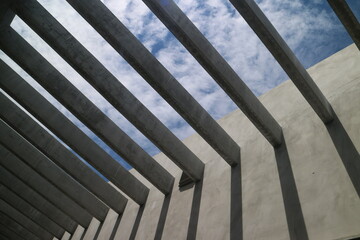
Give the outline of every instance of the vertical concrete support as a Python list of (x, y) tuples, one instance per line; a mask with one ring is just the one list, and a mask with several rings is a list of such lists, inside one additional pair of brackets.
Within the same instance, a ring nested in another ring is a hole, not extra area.
[[(27, 183), (30, 187), (52, 202), (62, 210), (68, 214), (72, 218), (82, 226), (87, 227), (90, 222), (92, 218), (90, 214), (62, 192), (53, 185), (47, 181), (35, 171), (29, 167), (16, 156), (1, 145), (0, 146), (0, 153), (2, 157), (0, 159), (0, 164), (9, 171), (22, 181)], [(4, 171), (1, 168), (0, 172)]]
[(0, 184), (0, 198), (23, 214), (47, 231), (58, 238), (61, 238), (65, 231), (64, 229), (47, 217), (47, 216), (40, 212), (24, 200), (18, 196), (6, 187), (5, 186)]
[(231, 165), (235, 165), (239, 162), (240, 156), (240, 148), (231, 138), (207, 112), (166, 69), (145, 47), (111, 12), (102, 2), (95, 0), (84, 0), (80, 1), (72, 0), (67, 0), (117, 51), (175, 110)]
[[(194, 180), (200, 180), (203, 174), (204, 164), (154, 115), (128, 90), (83, 46), (54, 18), (36, 1), (30, 0), (20, 1), (13, 10), (36, 32), (86, 80), (96, 89), (120, 112), (160, 149), (176, 164), (188, 175)], [(161, 168), (159, 164), (156, 168), (154, 162), (149, 166), (142, 165), (145, 170), (141, 173), (146, 172), (150, 169)]]
[(306, 70), (271, 23), (253, 0), (230, 0), (230, 1), (257, 35), (264, 44), (269, 50), (285, 71), (301, 93), (324, 123), (327, 123), (333, 120), (333, 112), (331, 107), (327, 100)]
[[(0, 117), (17, 131), (25, 138), (36, 147), (45, 155), (61, 167), (87, 189), (86, 191), (81, 190), (82, 194), (87, 194), (87, 202), (92, 201), (95, 216), (100, 219), (106, 216), (107, 209), (103, 203), (90, 193), (88, 194), (88, 190), (95, 194), (100, 199), (105, 203), (114, 208), (121, 213), (126, 206), (127, 200), (124, 196), (93, 171), (79, 159), (38, 124), (34, 120), (8, 99), (0, 92), (0, 106), (2, 107), (0, 111)], [(89, 204), (87, 208), (91, 206)]]
[[(41, 212), (67, 231), (71, 233), (75, 231), (76, 226), (76, 222), (63, 212), (57, 207), (47, 200), (16, 177), (4, 168), (0, 166), (0, 183), (16, 194), (24, 200), (26, 201), (39, 211)], [(60, 202), (63, 199), (59, 199)]]
[(91, 221), (91, 222), (87, 229), (86, 228), (85, 234), (82, 240), (94, 240), (97, 232), (98, 231), (100, 226), (100, 222), (95, 218), (94, 217)]
[(359, 50), (360, 50), (360, 26), (359, 22), (355, 16), (346, 2), (346, 0), (328, 0), (329, 5), (330, 5), (345, 28), (353, 40)]
[(281, 143), (281, 135), (282, 131), (280, 126), (252, 92), (211, 44), (172, 0), (167, 0), (165, 5), (161, 0), (142, 0), (177, 38), (197, 60), (246, 115), (274, 147)]
[[(68, 175), (60, 168), (49, 159), (43, 155), (33, 146), (2, 121), (0, 123), (0, 131), (3, 133), (0, 137), (0, 143), (7, 148), (34, 169), (60, 189), (71, 198), (95, 217), (101, 220), (105, 219), (106, 214), (108, 210), (108, 207), (93, 195), (85, 188)], [(5, 109), (6, 107), (0, 99), (1, 110)]]
[(69, 240), (71, 236), (68, 232), (65, 232), (62, 238), (60, 239), (63, 240)]
[(0, 232), (10, 240), (27, 240), (23, 238), (13, 231), (6, 226), (2, 224), (0, 224)]
[(102, 225), (99, 233), (97, 239), (110, 239), (111, 235), (114, 230), (114, 226), (116, 225), (117, 217), (118, 219), (119, 215), (111, 209), (110, 209), (105, 220)]
[(50, 233), (41, 227), (30, 219), (14, 208), (6, 202), (1, 199), (0, 200), (0, 212), (1, 212), (9, 217), (13, 219), (25, 228), (41, 239), (47, 240), (51, 240), (53, 237)]
[(22, 226), (14, 220), (5, 214), (1, 212), (0, 213), (0, 224), (4, 225), (5, 226), (10, 230), (13, 232), (14, 232), (20, 236), (24, 239), (29, 240), (41, 240), (37, 236), (32, 233), (27, 229)]
[(73, 234), (70, 239), (71, 240), (81, 240), (82, 236), (84, 233), (84, 228), (82, 226), (78, 225), (78, 226)]
[[(151, 157), (104, 114), (63, 76), (23, 39), (12, 29), (8, 29), (0, 34), (0, 48), (15, 61), (36, 80), (60, 102), (65, 106), (77, 117), (82, 121), (105, 142), (110, 146), (121, 156), (163, 193), (168, 194), (172, 189), (174, 179), (166, 170)], [(125, 100), (124, 100), (129, 106), (133, 106)]]
[[(49, 129), (53, 132), (63, 141), (94, 167), (114, 184), (118, 187), (132, 199), (139, 204), (144, 204), (147, 198), (149, 189), (130, 173), (94, 142), (56, 108), (43, 97), (16, 73), (2, 61), (0, 59), (0, 71), (2, 73), (0, 77), (0, 87), (8, 94), (45, 125)], [(115, 207), (122, 207), (118, 204), (112, 209), (118, 210)], [(52, 116), (50, 119), (48, 116)]]

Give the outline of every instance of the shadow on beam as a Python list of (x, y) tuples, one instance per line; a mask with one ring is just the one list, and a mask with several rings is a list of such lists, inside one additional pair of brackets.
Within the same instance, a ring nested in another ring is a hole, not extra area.
[(237, 165), (231, 168), (231, 190), (230, 223), (230, 240), (241, 240), (243, 239), (243, 235), (242, 212), (242, 194), (241, 169), (241, 165), (239, 162)]
[(334, 120), (331, 122), (325, 125), (327, 129), (337, 151), (344, 165), (347, 172), (358, 195), (360, 198), (360, 156), (357, 150), (345, 129), (338, 118), (334, 112)]
[(282, 193), (286, 216), (289, 234), (291, 240), (299, 239), (304, 240), (309, 239), (308, 236), (304, 218), (299, 198), (294, 176), (292, 169), (290, 160), (284, 137), (282, 143), (279, 147), (275, 148), (274, 147), (276, 160), (279, 176)]

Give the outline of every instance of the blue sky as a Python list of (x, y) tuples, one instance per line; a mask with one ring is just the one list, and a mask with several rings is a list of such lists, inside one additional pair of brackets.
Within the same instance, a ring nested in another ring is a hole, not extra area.
[[(176, 0), (179, 6), (222, 55), (256, 95), (261, 95), (289, 78), (280, 67), (250, 28), (227, 0)], [(235, 105), (179, 42), (172, 35), (166, 28), (150, 11), (141, 0), (103, 0), (104, 4), (109, 8), (176, 78), (216, 120), (236, 109)], [(325, 0), (257, 0), (258, 4), (295, 53), (305, 67), (309, 67), (352, 43), (352, 41), (330, 8)], [(182, 140), (195, 132), (104, 40), (93, 28), (89, 25), (63, 0), (38, 0), (42, 5), (54, 16), (94, 55), (146, 106), (169, 128)], [(16, 17), (11, 26), (17, 31), (66, 77), (118, 125), (152, 156), (160, 151), (136, 129), (45, 43), (24, 23)], [(0, 52), (0, 57), (22, 76), (71, 120), (115, 158), (129, 168), (127, 164), (107, 146), (13, 62), (4, 53)], [(360, 0), (347, 0), (358, 19), (360, 15)]]

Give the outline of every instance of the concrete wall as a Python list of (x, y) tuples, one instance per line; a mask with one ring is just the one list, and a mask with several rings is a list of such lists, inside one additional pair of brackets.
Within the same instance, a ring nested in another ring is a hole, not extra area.
[[(164, 199), (164, 195), (150, 184), (135, 171), (130, 170), (151, 189), (145, 208), (140, 207), (130, 200), (123, 215), (118, 219), (112, 237), (116, 239), (152, 239), (162, 237), (162, 239), (204, 239), (238, 239), (241, 233), (240, 208), (242, 199), (243, 239), (290, 239), (289, 233), (298, 229), (288, 229), (291, 213), (292, 206), (285, 207), (283, 196), (290, 192), (282, 192), (277, 165), (283, 161), (268, 142), (238, 109), (218, 121), (241, 147), (241, 185), (236, 172), (197, 134), (185, 139), (184, 143), (206, 164), (203, 183), (198, 183), (193, 188), (179, 190), (177, 186), (182, 172), (162, 153), (155, 156), (156, 160), (172, 174), (176, 177), (175, 186), (171, 195)], [(360, 235), (360, 199), (344, 166), (350, 161), (359, 161), (360, 139), (360, 55), (354, 44), (312, 67), (308, 71), (331, 104), (339, 120), (335, 121), (326, 127), (300, 94), (291, 81), (287, 81), (263, 95), (259, 98), (282, 127), (296, 187), (288, 183), (290, 189), (297, 190), (307, 234), (310, 239), (346, 239)], [(238, 196), (240, 187), (242, 188), (242, 197)]]

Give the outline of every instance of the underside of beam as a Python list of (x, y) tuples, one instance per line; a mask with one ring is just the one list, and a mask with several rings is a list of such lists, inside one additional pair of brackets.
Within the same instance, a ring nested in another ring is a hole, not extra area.
[[(0, 79), (0, 87), (8, 94), (20, 104), (29, 112), (35, 116), (38, 120), (54, 133), (82, 157), (95, 167), (95, 168), (132, 199), (139, 204), (144, 204), (148, 196), (149, 189), (130, 173), (85, 134), (74, 124), (68, 119), (56, 108), (16, 73), (2, 61), (0, 59), (0, 72), (2, 72)], [(117, 201), (115, 206), (109, 206), (116, 210), (122, 207)]]
[[(32, 0), (20, 1), (13, 10), (61, 56), (87, 81), (105, 97), (112, 105), (160, 149), (176, 164), (194, 180), (200, 180), (203, 174), (204, 164), (154, 115), (127, 89), (83, 46), (53, 17), (36, 1)], [(152, 168), (156, 168), (153, 162)], [(151, 168), (146, 167), (148, 172)], [(161, 168), (160, 164), (157, 168)]]

